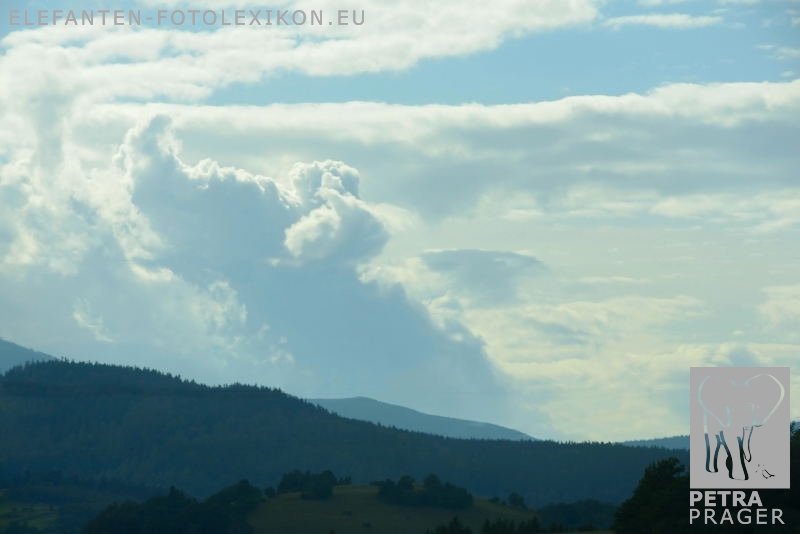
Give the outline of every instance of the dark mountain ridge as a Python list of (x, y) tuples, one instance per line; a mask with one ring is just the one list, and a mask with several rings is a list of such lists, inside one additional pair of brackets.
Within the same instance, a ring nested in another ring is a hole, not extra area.
[(645, 465), (673, 454), (688, 462), (687, 451), (633, 448), (607, 443), (559, 443), (544, 441), (459, 440), (394, 429), (340, 417), (275, 389), (241, 385), (210, 387), (154, 371), (97, 364), (45, 361), (17, 367), (0, 376), (0, 426), (4, 433), (0, 445), (0, 473), (58, 471), (87, 477), (106, 477), (137, 485), (162, 487), (179, 486), (196, 495), (208, 495), (225, 482), (245, 478), (257, 484), (269, 485), (288, 469), (319, 470), (330, 469), (353, 478), (357, 484), (409, 474), (419, 479), (433, 472), (482, 496), (521, 494), (531, 506), (591, 498), (616, 504), (626, 498), (635, 486)]

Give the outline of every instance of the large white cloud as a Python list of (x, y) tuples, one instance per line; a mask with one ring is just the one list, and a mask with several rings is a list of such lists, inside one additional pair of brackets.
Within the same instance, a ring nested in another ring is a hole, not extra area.
[(294, 257), (300, 260), (328, 260), (336, 258), (340, 261), (369, 259), (380, 251), (388, 239), (388, 233), (382, 223), (358, 197), (359, 176), (356, 170), (341, 164), (327, 162), (306, 167), (294, 167), (292, 175), (292, 183), (301, 203), (310, 210), (285, 231), (285, 246)]
[[(103, 167), (92, 165), (82, 177), (64, 178), (66, 162), (49, 175), (42, 164), (34, 165), (32, 174), (15, 176), (15, 190), (0, 189), (0, 202), (12, 208), (22, 194), (24, 214), (16, 225), (3, 226), (10, 237), (0, 272), (0, 298), (5, 304), (0, 335), (62, 355), (156, 366), (214, 382), (248, 378), (308, 395), (372, 394), (402, 403), (412, 387), (419, 406), (488, 418), (505, 404), (505, 394), (483, 351), (482, 343), (457, 324), (446, 330), (438, 329), (425, 310), (407, 299), (403, 292), (360, 281), (355, 266), (378, 255), (389, 236), (385, 206), (372, 206), (359, 198), (359, 172), (343, 163), (330, 160), (295, 164), (287, 176), (273, 178), (218, 164), (209, 158), (190, 165), (178, 155), (179, 145), (167, 117), (160, 116), (133, 126)], [(65, 189), (44, 207), (34, 200), (54, 189)], [(64, 149), (64, 161), (76, 164), (72, 148)], [(491, 400), (466, 394), (483, 391)], [(52, 338), (39, 337), (45, 325)], [(61, 242), (67, 258), (51, 242)], [(19, 256), (25, 245), (31, 250), (27, 256)]]

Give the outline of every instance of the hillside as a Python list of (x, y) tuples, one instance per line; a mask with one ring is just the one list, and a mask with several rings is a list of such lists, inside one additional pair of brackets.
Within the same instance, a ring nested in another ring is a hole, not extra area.
[[(377, 497), (377, 488), (373, 486), (340, 486), (335, 488), (333, 498), (326, 500), (304, 500), (296, 493), (279, 496), (265, 501), (249, 518), (255, 534), (266, 534), (277, 532), (284, 534), (306, 534), (312, 532), (328, 533), (370, 532), (384, 534), (422, 534), (448, 522), (455, 516), (475, 533), (480, 533), (482, 524), (487, 520), (491, 522), (503, 519), (517, 524), (535, 519), (545, 527), (556, 521), (574, 529), (577, 525), (563, 522), (557, 511), (548, 507), (537, 511), (514, 507), (477, 498), (469, 510), (453, 511), (441, 508), (411, 508), (383, 503)], [(609, 506), (605, 508), (598, 504), (601, 511), (598, 523), (610, 523), (612, 510)]]
[(0, 374), (18, 365), (29, 362), (47, 360), (55, 359), (52, 356), (26, 348), (4, 340), (0, 338)]
[(93, 364), (47, 361), (13, 369), (0, 378), (0, 426), (5, 431), (0, 444), (0, 474), (57, 470), (66, 474), (115, 479), (138, 486), (161, 487), (178, 486), (199, 497), (217, 489), (220, 481), (247, 478), (262, 487), (290, 469), (330, 470), (351, 475), (355, 484), (409, 474), (418, 479), (433, 472), (482, 496), (503, 496), (516, 491), (533, 507), (551, 502), (568, 502), (589, 498), (616, 504), (629, 496), (647, 464), (673, 454), (687, 462), (687, 452), (625, 447), (617, 444), (466, 440), (439, 437), (388, 428), (337, 416), (277, 390), (238, 385), (212, 388), (153, 371)]
[[(369, 532), (377, 534), (421, 534), (438, 531), (442, 526), (455, 521), (475, 534), (532, 534), (541, 532), (590, 531), (605, 530), (612, 524), (616, 507), (594, 501), (549, 506), (534, 510), (518, 502), (513, 505), (505, 502), (475, 498), (462, 488), (457, 488), (432, 476), (418, 485), (405, 479), (402, 492), (410, 501), (395, 502), (384, 490), (395, 481), (385, 481), (368, 485), (351, 485), (345, 480), (336, 481), (333, 474), (329, 472), (331, 478), (323, 482), (324, 474), (310, 475), (329, 489), (312, 497), (305, 490), (289, 491), (284, 487), (285, 477), (279, 485), (283, 490), (277, 493), (270, 487), (265, 493), (245, 479), (228, 486), (205, 499), (197, 499), (174, 487), (144, 500), (112, 504), (84, 524), (81, 534), (150, 534), (157, 532), (176, 534), (271, 534), (348, 533)], [(457, 506), (444, 495), (465, 495), (468, 499)], [(428, 497), (418, 501), (412, 495)]]
[(340, 399), (308, 399), (309, 401), (343, 417), (380, 424), (385, 426), (448, 437), (467, 439), (531, 440), (535, 438), (518, 431), (494, 424), (427, 414), (405, 407), (382, 402), (366, 397), (355, 397)]
[(33, 474), (29, 472), (10, 476), (0, 476), (0, 533), (5, 533), (15, 523), (27, 525), (48, 534), (76, 533), (103, 508), (115, 502), (123, 502), (129, 500), (142, 500), (164, 491), (156, 488), (133, 487), (120, 482), (106, 479), (89, 479), (77, 477), (66, 477), (57, 472)]
[(491, 503), (486, 500), (477, 500), (471, 509), (457, 512), (440, 508), (411, 508), (383, 503), (377, 499), (377, 488), (369, 486), (343, 486), (335, 489), (333, 498), (328, 500), (310, 501), (301, 499), (299, 493), (284, 495), (265, 501), (249, 518), (256, 534), (279, 532), (283, 534), (306, 534), (312, 532), (356, 532), (360, 530), (385, 534), (403, 534), (414, 533), (423, 534), (427, 530), (448, 522), (456, 515), (465, 524), (477, 532), (486, 518), (493, 521), (500, 517), (520, 522), (537, 516), (534, 512)]

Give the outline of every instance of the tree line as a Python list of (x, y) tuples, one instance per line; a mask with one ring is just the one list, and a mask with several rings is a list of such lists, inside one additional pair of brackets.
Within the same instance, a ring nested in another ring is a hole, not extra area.
[(325, 469), (348, 473), (359, 484), (407, 475), (420, 479), (433, 472), (456, 485), (482, 495), (518, 493), (532, 506), (589, 499), (618, 504), (630, 495), (647, 464), (674, 455), (687, 462), (688, 452), (635, 448), (606, 443), (567, 443), (452, 439), (378, 426), (370, 423), (342, 418), (275, 389), (241, 385), (211, 388), (156, 371), (96, 364), (48, 361), (15, 368), (0, 376), (0, 422), (4, 437), (0, 442), (0, 473), (12, 475), (24, 472), (60, 470), (67, 476), (114, 479), (137, 486), (164, 487), (174, 485), (201, 497), (216, 491), (219, 479), (249, 479), (259, 486), (278, 479), (289, 466), (319, 472)]
[(791, 432), (790, 445), (790, 490), (758, 490), (765, 507), (782, 509), (785, 526), (757, 525), (706, 525), (699, 524), (689, 525), (689, 475), (685, 466), (678, 458), (668, 458), (654, 463), (647, 467), (632, 495), (620, 505), (617, 511), (613, 527), (616, 534), (638, 534), (644, 532), (655, 534), (667, 534), (689, 532), (702, 532), (747, 533), (769, 531), (797, 533), (800, 528), (800, 425), (794, 425)]
[(387, 503), (410, 506), (434, 507), (455, 510), (463, 510), (473, 506), (473, 496), (464, 488), (456, 486), (448, 482), (443, 483), (436, 475), (430, 474), (425, 478), (421, 487), (416, 487), (413, 478), (407, 475), (402, 477), (396, 482), (390, 479), (373, 483), (379, 487), (378, 495), (380, 499)]

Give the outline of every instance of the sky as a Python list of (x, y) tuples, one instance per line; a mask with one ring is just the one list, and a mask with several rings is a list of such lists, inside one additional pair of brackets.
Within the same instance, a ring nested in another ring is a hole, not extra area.
[[(606, 441), (687, 434), (690, 366), (791, 366), (793, 390), (800, 388), (800, 4), (799, 0), (496, 0), (490, 4), (473, 0), (318, 0), (277, 2), (270, 9), (321, 11), (327, 23), (338, 9), (364, 11), (364, 24), (207, 26), (148, 22), (138, 25), (12, 25), (12, 9), (34, 18), (42, 3), (9, 0), (0, 9), (0, 337), (56, 356), (160, 369), (213, 385), (236, 382), (273, 386), (304, 398), (366, 396), (431, 413), (504, 424), (542, 439)], [(45, 6), (51, 10), (132, 9), (145, 13), (268, 8), (237, 0), (147, 0), (131, 1), (57, 0)], [(791, 398), (792, 418), (800, 418), (800, 393)]]

